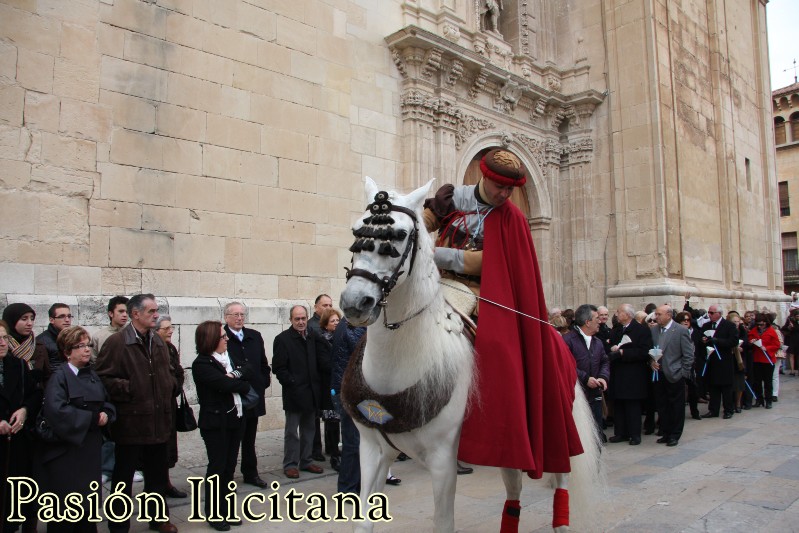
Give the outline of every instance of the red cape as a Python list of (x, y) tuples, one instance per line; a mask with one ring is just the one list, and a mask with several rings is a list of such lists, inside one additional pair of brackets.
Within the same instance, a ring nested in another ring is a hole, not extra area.
[[(583, 452), (572, 414), (576, 376), (575, 360), (559, 334), (553, 327), (485, 302), (481, 302), (475, 346), (476, 354), (476, 393), (463, 424), (458, 457), (467, 463), (525, 470), (532, 478), (540, 478), (544, 472), (570, 473), (570, 457)], [(482, 273), (481, 296), (546, 321), (548, 314), (531, 233), (524, 215), (511, 202), (506, 202), (486, 217)]]

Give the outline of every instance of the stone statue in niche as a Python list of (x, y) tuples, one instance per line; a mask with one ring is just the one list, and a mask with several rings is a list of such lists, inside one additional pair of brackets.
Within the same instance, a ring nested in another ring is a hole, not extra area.
[(501, 12), (503, 9), (502, 0), (487, 0), (481, 2), (482, 6), (480, 10), (481, 19), (483, 23), (483, 30), (493, 32), (499, 34), (499, 19)]

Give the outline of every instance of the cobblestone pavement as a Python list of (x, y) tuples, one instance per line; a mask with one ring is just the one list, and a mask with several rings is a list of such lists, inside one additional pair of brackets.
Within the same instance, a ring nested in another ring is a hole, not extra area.
[[(591, 525), (571, 530), (626, 533), (659, 532), (779, 533), (799, 530), (799, 379), (783, 375), (780, 396), (772, 410), (752, 409), (727, 420), (719, 418), (696, 421), (688, 417), (684, 434), (678, 447), (668, 448), (655, 442), (656, 436), (644, 436), (642, 446), (632, 447), (624, 443), (607, 445), (603, 453), (609, 486)], [(286, 519), (283, 495), (291, 488), (307, 496), (316, 492), (326, 495), (332, 515), (336, 478), (329, 464), (321, 476), (302, 472), (299, 480), (289, 480), (281, 473), (282, 431), (259, 432), (257, 442), (261, 477), (281, 484), (277, 491), (262, 489), (265, 496), (280, 493), (284, 522), (247, 523), (231, 530), (235, 533), (263, 531), (308, 532), (352, 532), (352, 523), (293, 523)], [(432, 531), (432, 493), (429, 475), (417, 462), (396, 462), (392, 472), (403, 480), (401, 485), (385, 487), (393, 522), (378, 525), (375, 531)], [(500, 514), (505, 492), (497, 469), (477, 467), (473, 475), (459, 476), (456, 501), (456, 528), (463, 533), (498, 532)], [(550, 532), (552, 491), (539, 482), (526, 480), (522, 495), (521, 532)], [(171, 471), (175, 485), (188, 491), (187, 476), (203, 476), (206, 454), (198, 432), (180, 435), (180, 465)], [(213, 531), (207, 524), (186, 522), (190, 509), (188, 500), (171, 500), (172, 518), (181, 531)], [(239, 506), (252, 487), (244, 484), (238, 490)], [(147, 531), (146, 524), (136, 524), (131, 531)], [(267, 506), (256, 502), (253, 509), (268, 512)], [(297, 511), (304, 513), (306, 505), (300, 504)], [(237, 471), (236, 482), (242, 482)]]

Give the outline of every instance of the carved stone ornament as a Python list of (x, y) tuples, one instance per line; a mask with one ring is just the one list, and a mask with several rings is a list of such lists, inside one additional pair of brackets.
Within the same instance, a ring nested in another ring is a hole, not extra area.
[(521, 86), (517, 83), (509, 80), (499, 89), (499, 95), (495, 101), (495, 108), (500, 111), (510, 114), (514, 111), (523, 93)]
[(400, 102), (401, 111), (404, 118), (409, 118), (453, 129), (458, 129), (462, 120), (462, 111), (452, 102), (441, 97), (433, 96), (417, 90), (412, 90), (402, 95)]
[(422, 70), (421, 74), (424, 79), (429, 79), (436, 70), (440, 70), (442, 66), (441, 61), (443, 51), (439, 49), (432, 49), (427, 52), (425, 59), (425, 65)]
[(446, 24), (443, 29), (443, 36), (447, 39), (452, 42), (457, 42), (460, 37), (460, 28), (452, 24)]
[(464, 142), (478, 132), (489, 130), (495, 127), (494, 123), (487, 120), (478, 118), (470, 115), (461, 115), (456, 132), (456, 148), (460, 148)]
[(464, 67), (463, 63), (459, 60), (455, 58), (452, 63), (451, 67), (447, 75), (446, 82), (449, 87), (453, 87), (462, 76), (463, 75)]

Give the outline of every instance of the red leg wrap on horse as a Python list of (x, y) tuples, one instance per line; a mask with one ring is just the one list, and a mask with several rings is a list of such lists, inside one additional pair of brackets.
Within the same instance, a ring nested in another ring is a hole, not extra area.
[(555, 492), (553, 504), (553, 529), (562, 526), (569, 526), (569, 495), (567, 490), (558, 488)]
[(518, 528), (520, 512), (520, 500), (506, 500), (503, 510), (500, 533), (518, 533)]

